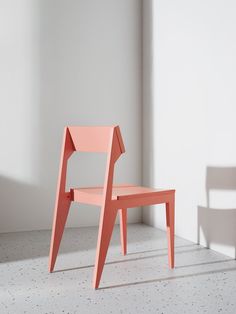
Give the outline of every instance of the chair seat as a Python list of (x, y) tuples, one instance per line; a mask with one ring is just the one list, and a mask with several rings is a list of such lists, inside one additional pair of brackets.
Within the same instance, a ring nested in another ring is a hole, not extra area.
[[(135, 199), (139, 198), (150, 197), (160, 194), (164, 194), (173, 192), (175, 190), (170, 190), (156, 189), (147, 187), (131, 185), (127, 184), (120, 185), (114, 185), (112, 192), (112, 200), (129, 200), (135, 198)], [(99, 204), (102, 202), (103, 192), (103, 187), (86, 187), (82, 188), (77, 188), (71, 189), (74, 201), (76, 201), (84, 203)]]

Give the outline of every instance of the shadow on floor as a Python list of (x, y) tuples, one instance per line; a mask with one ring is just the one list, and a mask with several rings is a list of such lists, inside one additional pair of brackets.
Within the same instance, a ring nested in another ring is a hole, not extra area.
[[(152, 258), (156, 258), (166, 256), (168, 256), (168, 252), (162, 254), (158, 254), (147, 256), (140, 256), (135, 258), (131, 258), (119, 260), (108, 262), (105, 263), (105, 265), (110, 265), (122, 263), (137, 261), (144, 260)], [(70, 268), (58, 270), (53, 271), (53, 273), (63, 272), (68, 271), (78, 270), (83, 269), (90, 268), (94, 267), (94, 263), (93, 265), (88, 265)], [(196, 248), (184, 250), (177, 251), (175, 254), (181, 254), (203, 250), (205, 250), (206, 249), (199, 246)], [(163, 251), (167, 251), (167, 249), (158, 249), (156, 250), (151, 250), (140, 252), (133, 253), (129, 253), (125, 256), (127, 256), (135, 254), (140, 254), (152, 252)], [(193, 245), (189, 245), (177, 246), (176, 249), (180, 248), (193, 247), (198, 246), (194, 244)]]
[(136, 285), (148, 284), (161, 282), (166, 281), (170, 281), (178, 279), (191, 278), (199, 276), (210, 275), (221, 273), (236, 271), (236, 267), (231, 267), (233, 268), (228, 268), (215, 270), (209, 271), (197, 272), (199, 273), (180, 275), (167, 277), (155, 279), (141, 281), (129, 283), (122, 284), (104, 287), (99, 288), (98, 290), (102, 290), (116, 288), (121, 288), (128, 287)]

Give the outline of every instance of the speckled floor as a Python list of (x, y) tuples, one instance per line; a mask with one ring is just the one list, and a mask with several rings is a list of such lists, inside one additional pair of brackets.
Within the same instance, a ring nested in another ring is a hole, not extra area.
[(23, 313), (77, 313), (81, 314), (132, 313), (158, 313), (171, 314), (186, 313), (190, 314), (197, 313), (236, 313), (236, 261), (217, 253), (176, 237), (176, 267), (173, 271), (168, 269), (166, 236), (164, 232), (145, 225), (133, 224), (128, 227), (128, 255), (124, 257), (120, 254), (119, 233), (118, 225), (115, 229), (99, 290), (94, 291), (91, 286), (97, 232), (97, 228), (92, 227), (88, 228), (66, 229), (56, 266), (55, 273), (49, 274), (47, 270), (50, 231), (43, 231), (0, 234), (0, 313), (18, 314)]

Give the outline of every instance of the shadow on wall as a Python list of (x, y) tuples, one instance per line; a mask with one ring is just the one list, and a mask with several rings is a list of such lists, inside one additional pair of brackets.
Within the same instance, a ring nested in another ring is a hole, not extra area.
[[(49, 226), (49, 223), (47, 219), (43, 219), (43, 214), (42, 219), (39, 223), (36, 218), (32, 220), (32, 217), (37, 209), (37, 203), (48, 211), (48, 198), (49, 196), (47, 190), (42, 188), (42, 187), (31, 184), (23, 183), (0, 175), (0, 189), (1, 211), (1, 220), (4, 224), (8, 226), (12, 224), (11, 222), (16, 220), (19, 226), (23, 226), (29, 230), (33, 229), (40, 224), (40, 226)], [(7, 232), (15, 230), (7, 230)], [(5, 231), (3, 228), (1, 231)]]
[(224, 192), (236, 191), (236, 167), (207, 167), (206, 176), (206, 200), (207, 206), (198, 206), (198, 243), (202, 242), (201, 235), (201, 231), (205, 240), (205, 244), (209, 249), (213, 243), (219, 245), (229, 246), (234, 248), (234, 257), (236, 258), (236, 208), (215, 208), (213, 204), (214, 198), (210, 197), (211, 191)]

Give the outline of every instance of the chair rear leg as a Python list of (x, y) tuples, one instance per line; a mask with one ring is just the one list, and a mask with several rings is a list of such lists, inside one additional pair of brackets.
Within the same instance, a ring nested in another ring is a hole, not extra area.
[(117, 209), (111, 208), (108, 207), (110, 206), (106, 206), (101, 210), (100, 219), (97, 247), (96, 257), (95, 264), (93, 282), (93, 286), (96, 290), (97, 289), (99, 285), (105, 261), (111, 237), (115, 222), (116, 215), (117, 213)]
[(121, 241), (122, 251), (123, 255), (126, 255), (127, 251), (127, 209), (125, 208), (126, 209), (121, 209), (119, 210), (120, 220), (120, 233)]
[(51, 242), (50, 250), (49, 263), (49, 271), (51, 272), (53, 271), (60, 245), (64, 229), (68, 214), (71, 202), (69, 194), (68, 196), (63, 197), (63, 199), (57, 201), (54, 214), (54, 218), (52, 231)]
[(166, 203), (166, 220), (167, 228), (168, 246), (168, 252), (169, 266), (170, 268), (174, 268), (174, 245), (174, 235), (175, 217), (175, 204), (174, 200), (169, 201), (171, 202)]

